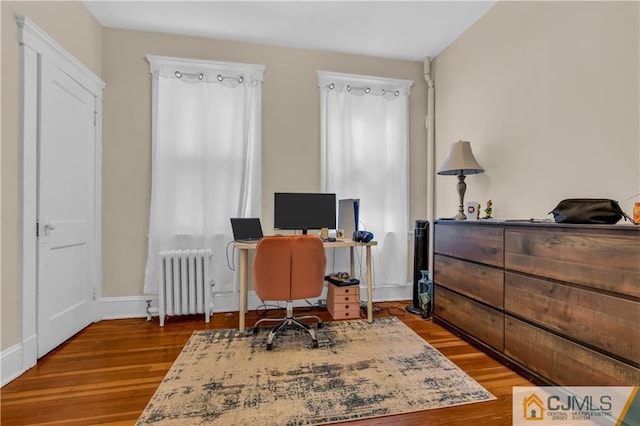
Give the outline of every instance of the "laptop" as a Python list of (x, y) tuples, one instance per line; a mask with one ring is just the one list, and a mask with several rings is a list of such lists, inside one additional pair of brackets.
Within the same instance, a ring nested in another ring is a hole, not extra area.
[(257, 243), (263, 236), (260, 220), (259, 218), (230, 218), (234, 239), (236, 242), (251, 243)]

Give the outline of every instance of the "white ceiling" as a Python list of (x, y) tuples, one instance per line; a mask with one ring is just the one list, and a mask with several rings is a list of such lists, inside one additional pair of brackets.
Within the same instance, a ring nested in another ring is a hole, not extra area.
[(386, 1), (143, 1), (112, 0), (106, 1), (85, 0), (84, 4), (102, 26), (116, 28), (169, 33), (254, 43), (420, 61), (437, 55), (489, 9), (494, 5), (497, 0), (482, 0), (462, 1), (458, 0)]

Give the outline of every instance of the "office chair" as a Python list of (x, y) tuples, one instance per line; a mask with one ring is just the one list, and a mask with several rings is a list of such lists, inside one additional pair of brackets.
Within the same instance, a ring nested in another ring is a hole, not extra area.
[(294, 317), (293, 312), (293, 300), (312, 298), (320, 296), (323, 290), (326, 261), (324, 247), (321, 239), (315, 235), (296, 235), (294, 236), (270, 236), (262, 238), (257, 245), (252, 267), (255, 291), (260, 299), (274, 301), (286, 300), (286, 316), (282, 318), (263, 318), (256, 322), (253, 329), (254, 334), (258, 332), (258, 325), (263, 322), (279, 322), (271, 330), (267, 339), (266, 346), (267, 350), (272, 350), (274, 337), (282, 330), (288, 326), (295, 326), (308, 331), (312, 338), (312, 347), (317, 349), (318, 343), (315, 331), (311, 326), (302, 322), (302, 320), (313, 319), (317, 321), (317, 328), (323, 328), (322, 319), (314, 315)]

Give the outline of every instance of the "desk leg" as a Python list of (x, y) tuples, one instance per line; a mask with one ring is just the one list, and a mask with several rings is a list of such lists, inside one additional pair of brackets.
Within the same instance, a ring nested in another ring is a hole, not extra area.
[(239, 285), (240, 289), (239, 296), (239, 330), (241, 334), (245, 332), (245, 318), (247, 307), (247, 294), (248, 282), (247, 278), (248, 260), (248, 249), (241, 249), (239, 254), (240, 258), (239, 275)]
[(350, 247), (350, 277), (354, 277), (355, 275), (354, 256), (354, 246)]
[(371, 252), (371, 246), (367, 244), (366, 249), (366, 269), (367, 291), (368, 300), (367, 303), (367, 314), (368, 322), (372, 324), (373, 318), (373, 305), (372, 282), (372, 275)]

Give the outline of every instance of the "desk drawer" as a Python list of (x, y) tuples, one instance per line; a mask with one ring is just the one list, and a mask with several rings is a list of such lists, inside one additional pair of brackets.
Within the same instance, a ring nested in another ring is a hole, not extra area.
[(331, 304), (338, 305), (358, 305), (360, 302), (360, 295), (352, 293), (341, 294), (337, 294), (333, 292), (329, 288), (329, 292), (327, 295), (327, 305)]
[(341, 319), (360, 318), (360, 309), (359, 302), (353, 303), (332, 303), (328, 302), (327, 307), (333, 319)]
[(336, 296), (347, 295), (354, 295), (358, 298), (360, 291), (359, 285), (343, 286), (337, 286), (329, 282), (328, 287), (329, 294), (338, 295)]

